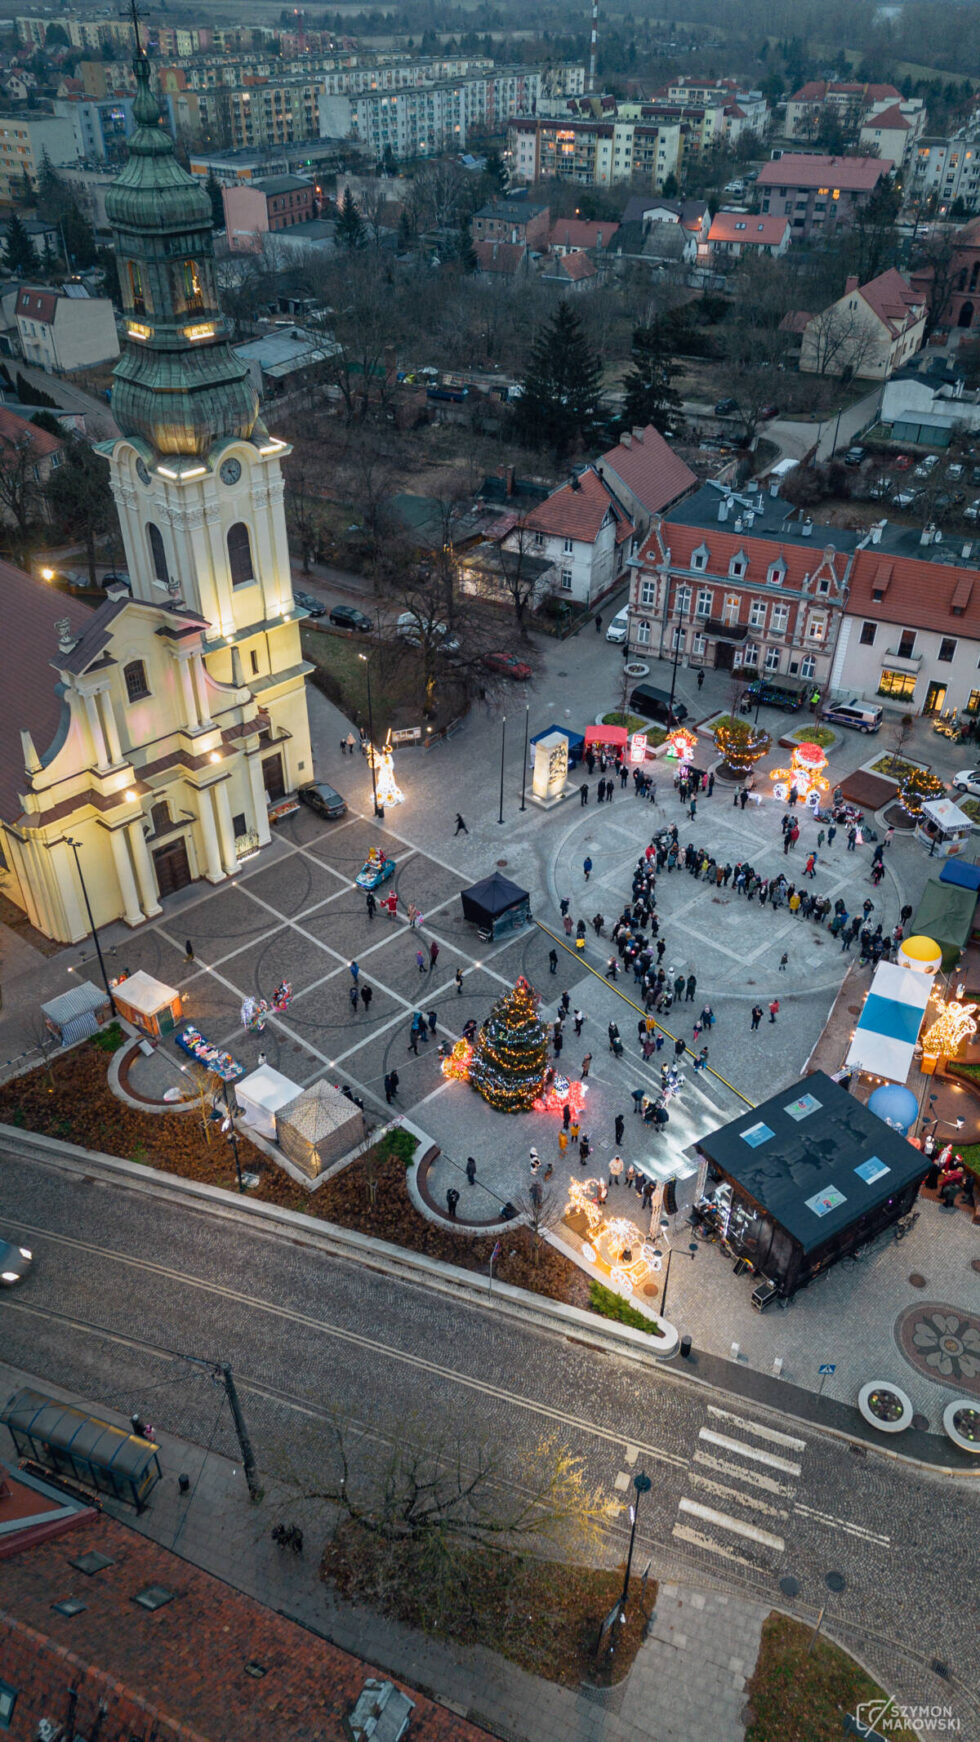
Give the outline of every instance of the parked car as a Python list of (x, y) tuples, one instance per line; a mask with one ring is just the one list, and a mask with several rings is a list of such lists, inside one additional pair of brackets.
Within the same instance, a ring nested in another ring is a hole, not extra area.
[(484, 656), (483, 664), (490, 670), (518, 681), (528, 681), (533, 675), (533, 669), (528, 663), (517, 658), (517, 656), (506, 652), (493, 652)]
[(882, 719), (882, 708), (875, 704), (865, 704), (853, 698), (845, 702), (829, 702), (820, 708), (820, 718), (825, 721), (853, 729), (866, 734), (872, 734), (879, 730)]
[[(420, 642), (419, 621), (411, 611), (400, 614), (396, 622), (396, 634), (410, 645), (419, 646)], [(447, 624), (432, 622), (429, 627), (433, 640), (438, 643), (440, 651), (450, 653), (459, 651), (459, 640), (450, 633)]]
[(321, 601), (305, 591), (294, 590), (294, 597), (295, 603), (308, 613), (310, 617), (319, 618), (326, 614), (327, 607)]
[(980, 519), (980, 496), (971, 502), (964, 510), (964, 518), (976, 522)]
[(867, 450), (863, 446), (856, 444), (848, 448), (844, 456), (844, 464), (849, 467), (860, 467), (867, 455)]
[(374, 626), (371, 618), (362, 612), (351, 606), (340, 605), (332, 608), (329, 613), (329, 621), (335, 626), (353, 631), (366, 633), (372, 631)]
[(954, 481), (962, 478), (965, 468), (962, 463), (953, 463), (947, 467), (946, 472), (947, 479)]
[(895, 494), (892, 499), (893, 505), (901, 509), (911, 509), (918, 501), (923, 493), (919, 490), (903, 489)]
[(738, 403), (736, 399), (732, 397), (725, 397), (716, 402), (713, 413), (717, 416), (727, 416), (736, 413), (738, 409)]
[(346, 801), (327, 783), (318, 781), (309, 783), (297, 789), (297, 798), (320, 816), (331, 819), (344, 815), (347, 810)]
[(970, 478), (971, 484), (975, 486), (980, 485), (980, 466), (975, 466), (971, 469)]
[(904, 471), (910, 469), (913, 464), (913, 460), (912, 456), (905, 454), (900, 454), (895, 460), (895, 469), (899, 471)]
[(0, 1286), (9, 1287), (24, 1279), (32, 1264), (32, 1252), (28, 1248), (0, 1239)]
[(759, 417), (760, 421), (769, 421), (775, 418), (779, 415), (779, 407), (775, 404), (767, 404), (762, 407), (759, 413)]
[(607, 629), (606, 636), (607, 642), (620, 644), (625, 642), (628, 633), (629, 617), (629, 609), (628, 606), (621, 608), (611, 620)]
[(946, 513), (962, 505), (965, 499), (964, 493), (960, 491), (940, 492), (934, 499), (933, 506), (935, 513), (940, 514)]
[(954, 790), (980, 798), (980, 769), (960, 771), (954, 775), (952, 783)]
[(670, 727), (682, 724), (688, 716), (688, 711), (685, 705), (676, 698), (671, 706), (669, 692), (648, 684), (644, 683), (634, 687), (629, 699), (629, 707), (631, 711)]
[(890, 495), (892, 487), (891, 479), (887, 475), (881, 474), (870, 484), (868, 493), (871, 498), (876, 500), (885, 499)]
[(926, 479), (939, 463), (938, 456), (934, 454), (927, 455), (915, 468), (913, 475), (918, 478)]

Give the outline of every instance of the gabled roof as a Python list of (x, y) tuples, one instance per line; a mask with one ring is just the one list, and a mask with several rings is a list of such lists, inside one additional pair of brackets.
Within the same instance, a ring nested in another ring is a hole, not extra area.
[(925, 311), (925, 298), (913, 290), (897, 268), (890, 268), (858, 289), (858, 293), (888, 329), (892, 336), (896, 336), (908, 324), (910, 317), (918, 318)]
[(852, 570), (847, 611), (850, 616), (894, 623), (913, 629), (929, 630), (950, 636), (980, 639), (980, 575), (974, 569), (897, 556), (884, 565), (873, 547), (857, 552)]
[[(782, 587), (801, 592), (805, 576), (832, 575), (839, 583), (843, 581), (848, 559), (846, 555), (803, 539), (798, 528), (787, 529), (777, 543), (772, 537), (757, 537), (747, 529), (735, 530), (732, 521), (710, 525), (691, 525), (667, 518), (660, 537), (670, 549), (672, 568), (691, 568), (691, 556), (696, 550), (707, 549), (708, 560), (703, 572), (705, 580), (728, 581), (731, 560), (742, 552), (748, 559), (747, 573), (742, 580), (763, 582), (773, 564), (785, 565)], [(652, 551), (650, 561), (659, 560), (658, 554)]]
[(660, 513), (699, 483), (697, 476), (671, 447), (652, 423), (641, 430), (634, 431), (605, 453), (595, 464), (601, 478), (609, 473), (627, 487), (646, 512), (652, 514)]
[(778, 246), (785, 238), (790, 221), (784, 216), (751, 214), (742, 212), (719, 211), (712, 221), (708, 236), (708, 242), (735, 243), (743, 245)]
[(610, 489), (597, 474), (593, 467), (588, 467), (567, 484), (554, 492), (527, 516), (526, 525), (531, 531), (568, 538), (593, 545), (607, 516), (611, 513), (616, 523), (616, 544), (632, 535), (633, 525)]
[(525, 243), (512, 243), (487, 240), (473, 243), (473, 249), (479, 271), (497, 273), (507, 276), (514, 276), (526, 260), (528, 251)]
[(881, 178), (894, 167), (892, 161), (868, 156), (842, 157), (815, 154), (786, 152), (780, 159), (765, 164), (757, 179), (757, 186), (763, 188), (783, 185), (792, 187), (817, 188), (824, 185), (850, 192), (872, 192)]
[(622, 215), (622, 223), (644, 221), (648, 214), (669, 214), (687, 230), (696, 230), (700, 228), (708, 208), (706, 201), (695, 199), (671, 200), (649, 195), (633, 195), (628, 201)]
[(577, 252), (559, 258), (554, 264), (552, 276), (556, 275), (574, 282), (580, 282), (597, 276), (597, 267), (587, 253)]
[(911, 130), (911, 122), (902, 113), (900, 107), (897, 103), (884, 110), (868, 117), (862, 126), (862, 131), (873, 129), (892, 130)]
[(48, 289), (34, 286), (22, 286), (18, 294), (16, 309), (16, 315), (46, 324), (52, 324), (56, 317), (59, 298), (58, 293)]
[(549, 238), (550, 248), (562, 247), (574, 250), (584, 250), (606, 245), (620, 227), (616, 221), (594, 221), (562, 218), (553, 223)]
[(0, 440), (12, 444), (18, 444), (25, 439), (29, 440), (37, 458), (44, 458), (57, 451), (63, 446), (63, 442), (45, 429), (16, 414), (6, 406), (0, 405)]
[(509, 199), (505, 198), (488, 202), (473, 215), (478, 219), (492, 219), (520, 223), (548, 210), (547, 202), (531, 200), (522, 196)]

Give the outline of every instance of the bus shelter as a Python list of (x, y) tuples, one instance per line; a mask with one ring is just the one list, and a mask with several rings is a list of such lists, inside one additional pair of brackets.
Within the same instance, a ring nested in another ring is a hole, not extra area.
[(59, 1475), (75, 1479), (83, 1485), (129, 1503), (141, 1511), (162, 1473), (157, 1444), (25, 1387), (11, 1396), (0, 1415), (0, 1422), (8, 1427), (18, 1454)]

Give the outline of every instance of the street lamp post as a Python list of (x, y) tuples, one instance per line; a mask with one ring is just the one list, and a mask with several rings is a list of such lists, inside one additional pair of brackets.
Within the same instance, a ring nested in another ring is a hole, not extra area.
[(369, 717), (369, 757), (371, 773), (373, 802), (373, 809), (375, 817), (384, 817), (384, 808), (379, 806), (377, 794), (374, 747), (373, 714), (369, 656), (359, 652), (358, 658), (365, 663), (366, 667), (368, 713)]
[(628, 1597), (628, 1591), (635, 1540), (640, 1497), (651, 1490), (652, 1482), (645, 1472), (639, 1471), (633, 1479), (633, 1484), (636, 1494), (636, 1502), (630, 1507), (631, 1528), (623, 1588), (620, 1600), (620, 1621), (624, 1623)]
[[(673, 1249), (667, 1242), (667, 1261), (660, 1301), (659, 1310), (662, 1316), (666, 1317), (666, 1304), (671, 1262)], [(692, 1261), (697, 1255), (698, 1247), (696, 1242), (692, 1242), (689, 1247), (689, 1251)], [(659, 1249), (655, 1249), (655, 1256), (663, 1257)], [(662, 1229), (666, 1232), (666, 1224), (662, 1224)]]
[(79, 843), (71, 837), (65, 837), (67, 844), (72, 847), (90, 928), (105, 989), (113, 1016), (118, 1018), (118, 1012), (103, 957), (98, 933), (95, 923), (79, 855)]
[(529, 712), (529, 706), (526, 706), (525, 717), (524, 752), (522, 766), (522, 779), (521, 802), (520, 808), (523, 813), (526, 809), (526, 775), (528, 756)]
[(502, 727), (500, 771), (499, 806), (498, 823), (503, 825), (504, 819), (503, 812), (504, 790), (504, 769), (506, 722), (505, 715), (501, 722)]
[(684, 626), (684, 608), (682, 604), (679, 614), (678, 624), (673, 632), (674, 642), (672, 674), (668, 710), (668, 726), (674, 725), (673, 714), (673, 708), (682, 634)]

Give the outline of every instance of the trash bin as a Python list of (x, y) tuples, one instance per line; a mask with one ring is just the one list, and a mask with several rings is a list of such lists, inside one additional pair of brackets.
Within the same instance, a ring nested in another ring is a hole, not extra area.
[(692, 1339), (690, 1335), (686, 1335), (681, 1338), (680, 1345), (680, 1354), (682, 1358), (689, 1359), (692, 1347)]

